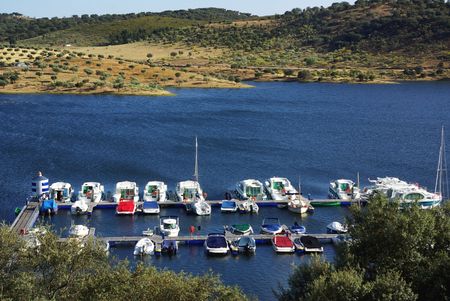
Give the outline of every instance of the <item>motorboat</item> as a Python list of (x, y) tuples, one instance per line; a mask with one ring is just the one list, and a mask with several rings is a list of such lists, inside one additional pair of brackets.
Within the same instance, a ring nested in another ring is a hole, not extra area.
[(164, 240), (162, 244), (162, 249), (161, 247), (162, 253), (165, 253), (169, 255), (176, 255), (176, 254), (178, 251), (178, 241), (172, 240)]
[(200, 216), (209, 215), (211, 214), (211, 205), (209, 204), (204, 200), (197, 200), (193, 202), (186, 204), (187, 211), (195, 213), (195, 214)]
[(134, 182), (126, 181), (122, 181), (124, 182), (119, 182), (116, 184), (116, 188), (115, 193), (113, 196), (113, 201), (117, 203), (122, 200), (130, 200), (136, 203), (137, 202), (139, 201), (139, 189), (136, 183)]
[(263, 233), (275, 235), (281, 233), (283, 230), (278, 218), (265, 218), (261, 226), (261, 232)]
[(296, 222), (294, 222), (294, 223), (289, 229), (292, 233), (297, 234), (305, 234), (306, 232), (306, 227), (302, 225), (300, 225)]
[(60, 202), (66, 203), (71, 202), (73, 193), (73, 189), (71, 185), (71, 184), (63, 182), (57, 182), (50, 185), (49, 192), (49, 197), (50, 199), (54, 199), (55, 201)]
[(290, 181), (286, 178), (278, 177), (273, 177), (264, 181), (264, 187), (267, 193), (271, 198), (272, 200), (279, 201), (288, 201), (299, 192), (292, 186)]
[(225, 255), (227, 254), (229, 250), (229, 246), (227, 241), (225, 237), (225, 235), (218, 233), (210, 233), (205, 241), (204, 245), (206, 250), (208, 254), (212, 254)]
[(230, 212), (234, 213), (235, 212), (238, 210), (238, 205), (236, 201), (234, 200), (223, 200), (221, 204), (221, 212), (229, 213)]
[(299, 238), (295, 238), (293, 242), (298, 253), (321, 253), (323, 252), (323, 248), (320, 242), (316, 237), (312, 236), (304, 235), (306, 236), (302, 236)]
[(274, 250), (278, 253), (291, 253), (295, 252), (295, 249), (293, 241), (288, 237), (284, 235), (275, 235), (272, 239), (272, 243)]
[(328, 195), (330, 199), (337, 199), (345, 201), (349, 201), (356, 200), (360, 199), (361, 195), (360, 194), (360, 190), (353, 181), (346, 179), (340, 179), (330, 182), (330, 183)]
[(86, 214), (88, 211), (90, 202), (83, 198), (84, 199), (78, 200), (71, 205), (71, 213), (75, 215), (79, 215)]
[(72, 225), (69, 230), (69, 237), (74, 238), (83, 238), (89, 235), (89, 229), (87, 226), (83, 225)]
[(43, 200), (40, 204), (40, 206), (39, 210), (40, 214), (45, 215), (47, 214), (50, 215), (56, 214), (58, 210), (58, 206), (57, 202), (53, 199), (45, 199), (47, 200)]
[(243, 200), (248, 200), (248, 199), (256, 201), (266, 200), (267, 198), (266, 194), (264, 193), (264, 189), (263, 185), (260, 181), (253, 179), (249, 179), (238, 182), (236, 185), (236, 192), (240, 199)]
[(228, 226), (228, 231), (236, 235), (249, 235), (253, 233), (253, 229), (251, 225), (249, 224), (234, 224), (229, 227)]
[(155, 250), (155, 246), (152, 240), (146, 237), (141, 239), (136, 243), (133, 254), (136, 256), (141, 255), (139, 256), (148, 255), (153, 255)]
[(237, 201), (238, 211), (241, 213), (258, 213), (259, 211), (259, 207), (257, 203), (255, 201), (248, 199), (248, 200)]
[(155, 201), (163, 203), (167, 201), (167, 186), (164, 182), (156, 181), (151, 181), (146, 184), (143, 197), (144, 201)]
[(121, 215), (133, 215), (136, 211), (137, 206), (135, 201), (134, 200), (126, 199), (120, 199), (117, 205), (116, 210), (116, 214)]
[(84, 200), (88, 202), (91, 202), (98, 203), (102, 200), (104, 193), (104, 186), (97, 182), (86, 182), (81, 185), (81, 190), (78, 194), (78, 200)]
[(298, 198), (292, 199), (288, 202), (288, 210), (295, 213), (300, 214), (304, 214), (311, 210), (310, 209), (311, 205), (306, 201), (299, 197)]
[(334, 234), (340, 234), (347, 233), (348, 231), (347, 227), (341, 223), (336, 221), (333, 222), (327, 225), (327, 233)]
[(176, 187), (176, 192), (178, 200), (186, 204), (191, 203), (198, 200), (202, 201), (206, 200), (204, 198), (202, 189), (200, 185), (197, 181), (187, 180), (188, 181), (183, 181), (178, 183)]
[(254, 254), (256, 251), (256, 242), (254, 238), (250, 236), (243, 236), (238, 239), (232, 242), (230, 246), (230, 248), (233, 254), (241, 253)]
[(412, 184), (394, 177), (386, 177), (382, 178), (378, 178), (375, 180), (369, 180), (373, 185), (364, 189), (364, 197), (366, 198), (376, 193), (384, 194), (390, 201), (398, 201), (400, 204), (400, 208), (404, 208), (416, 204), (423, 209), (429, 209), (440, 205), (442, 198), (441, 194), (428, 192), (425, 188), (416, 183)]
[(144, 201), (142, 204), (142, 212), (146, 214), (159, 214), (160, 212), (160, 207), (157, 201)]
[(160, 232), (164, 235), (170, 237), (177, 237), (179, 233), (180, 229), (179, 224), (179, 218), (175, 216), (165, 216), (160, 218)]

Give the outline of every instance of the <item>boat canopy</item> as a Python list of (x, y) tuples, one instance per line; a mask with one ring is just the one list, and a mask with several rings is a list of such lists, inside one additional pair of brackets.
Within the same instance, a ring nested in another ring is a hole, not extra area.
[(176, 229), (177, 227), (177, 223), (176, 219), (166, 219), (164, 220), (163, 221), (163, 229)]
[(134, 189), (130, 189), (124, 188), (126, 189), (120, 189), (120, 198), (125, 199), (133, 198), (135, 195), (135, 191)]
[(234, 224), (236, 225), (232, 225), (232, 229), (233, 228), (238, 231), (241, 232), (246, 232), (250, 230), (251, 226), (250, 224)]
[(282, 181), (274, 181), (272, 184), (272, 188), (276, 190), (280, 190), (279, 191), (283, 189), (285, 185), (284, 184)]
[(236, 206), (236, 202), (234, 201), (223, 201), (222, 204), (222, 208), (231, 209), (235, 208)]
[(155, 209), (159, 208), (159, 206), (157, 202), (155, 201), (148, 201), (143, 203), (143, 209)]
[(316, 237), (310, 236), (302, 236), (300, 239), (300, 240), (305, 247), (308, 248), (321, 248), (321, 246), (320, 242)]
[(216, 234), (212, 235), (210, 234), (207, 239), (206, 243), (209, 248), (224, 248), (228, 247), (228, 244), (226, 238), (222, 235)]
[(286, 236), (281, 236), (277, 235), (273, 237), (274, 241), (274, 244), (278, 247), (292, 247), (293, 245), (293, 243), (291, 239)]
[(246, 192), (247, 196), (259, 196), (257, 195), (261, 194), (261, 187), (259, 186), (246, 186)]
[(135, 209), (135, 205), (134, 201), (122, 200), (118, 203), (117, 210), (119, 212), (123, 212), (134, 211)]
[(147, 188), (147, 192), (151, 194), (151, 193), (156, 192), (157, 189), (158, 191), (158, 186), (156, 185), (149, 185)]

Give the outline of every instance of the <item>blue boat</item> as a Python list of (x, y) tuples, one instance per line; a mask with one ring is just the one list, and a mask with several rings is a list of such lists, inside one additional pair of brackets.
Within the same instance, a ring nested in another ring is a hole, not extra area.
[(297, 222), (294, 222), (294, 225), (291, 226), (290, 229), (292, 233), (299, 234), (305, 234), (306, 232), (306, 227), (298, 224)]
[(40, 214), (47, 214), (51, 215), (56, 213), (58, 210), (58, 206), (55, 200), (53, 199), (49, 199), (51, 200), (46, 200), (42, 201), (40, 208)]
[(158, 201), (144, 201), (142, 205), (142, 209), (143, 213), (148, 214), (159, 214), (160, 212), (160, 208), (158, 203), (156, 202)]
[(232, 200), (223, 200), (221, 206), (221, 212), (235, 212), (238, 210), (238, 206), (236, 201)]
[(261, 231), (262, 233), (271, 234), (273, 235), (281, 233), (283, 230), (278, 218), (265, 218), (261, 226)]

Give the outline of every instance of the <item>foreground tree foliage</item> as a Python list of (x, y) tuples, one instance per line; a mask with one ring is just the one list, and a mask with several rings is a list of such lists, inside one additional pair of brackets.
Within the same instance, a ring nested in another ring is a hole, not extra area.
[(388, 300), (450, 300), (450, 294), (450, 228), (450, 204), (431, 210), (422, 210), (415, 206), (404, 210), (398, 210), (398, 203), (388, 202), (384, 196), (375, 196), (366, 208), (352, 207), (348, 222), (351, 226), (349, 232), (353, 240), (349, 245), (343, 245), (338, 248), (335, 265), (323, 261), (318, 257), (314, 257), (309, 264), (296, 267), (289, 280), (288, 288), (281, 288), (276, 294), (279, 300)]
[(111, 261), (100, 244), (96, 240), (87, 241), (81, 249), (79, 242), (73, 240), (61, 242), (55, 234), (48, 232), (39, 236), (40, 245), (36, 248), (27, 247), (26, 243), (15, 234), (10, 232), (8, 226), (0, 226), (0, 300), (132, 300), (246, 300), (247, 298), (239, 289), (223, 285), (217, 276), (210, 274), (198, 277), (183, 273), (177, 273), (165, 270), (161, 271), (155, 268), (140, 265), (132, 269), (126, 261)]

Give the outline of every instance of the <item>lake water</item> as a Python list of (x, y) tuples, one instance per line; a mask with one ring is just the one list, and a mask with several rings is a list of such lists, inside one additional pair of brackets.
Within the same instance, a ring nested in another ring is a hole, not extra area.
[[(253, 83), (254, 89), (173, 89), (177, 96), (169, 97), (34, 95), (0, 95), (0, 189), (0, 220), (13, 221), (15, 207), (22, 205), (30, 190), (30, 180), (39, 169), (53, 182), (61, 180), (69, 182), (78, 190), (83, 181), (101, 181), (107, 190), (113, 190), (116, 181), (133, 180), (143, 187), (148, 180), (163, 179), (173, 191), (176, 183), (192, 177), (194, 165), (194, 136), (199, 136), (200, 181), (210, 199), (222, 199), (225, 190), (232, 189), (237, 181), (247, 178), (263, 179), (276, 175), (289, 177), (296, 186), (300, 175), (304, 194), (325, 198), (330, 180), (337, 178), (354, 178), (360, 172), (362, 184), (377, 176), (396, 176), (434, 189), (441, 124), (450, 129), (450, 84), (446, 82), (388, 85), (309, 84), (287, 83)], [(256, 295), (263, 300), (273, 300), (272, 289), (285, 282), (293, 265), (306, 261), (308, 256), (276, 256), (270, 246), (258, 246), (256, 256), (208, 258), (202, 248), (183, 246), (177, 256), (146, 259), (150, 265), (200, 274), (212, 270), (220, 274), (227, 284), (239, 284), (247, 293)], [(189, 225), (200, 225), (202, 233), (219, 230), (225, 223), (248, 222), (258, 229), (263, 217), (278, 216), (283, 224), (292, 224), (297, 217), (289, 212), (274, 208), (261, 208), (258, 216), (224, 215), (215, 207), (210, 217), (186, 216), (179, 208), (163, 209), (162, 214), (178, 214), (181, 218), (182, 232), (186, 233)], [(74, 217), (73, 221), (86, 223), (96, 228), (99, 235), (139, 234), (142, 230), (157, 224), (157, 216), (116, 217), (113, 210), (96, 210), (92, 217)], [(317, 208), (315, 214), (302, 219), (309, 232), (324, 232), (326, 224), (334, 220), (343, 220), (346, 208)], [(67, 211), (61, 211), (52, 220), (56, 228), (70, 227), (72, 218)], [(112, 249), (114, 255), (131, 258), (131, 248)], [(335, 253), (331, 246), (326, 246), (324, 256), (331, 261)]]

